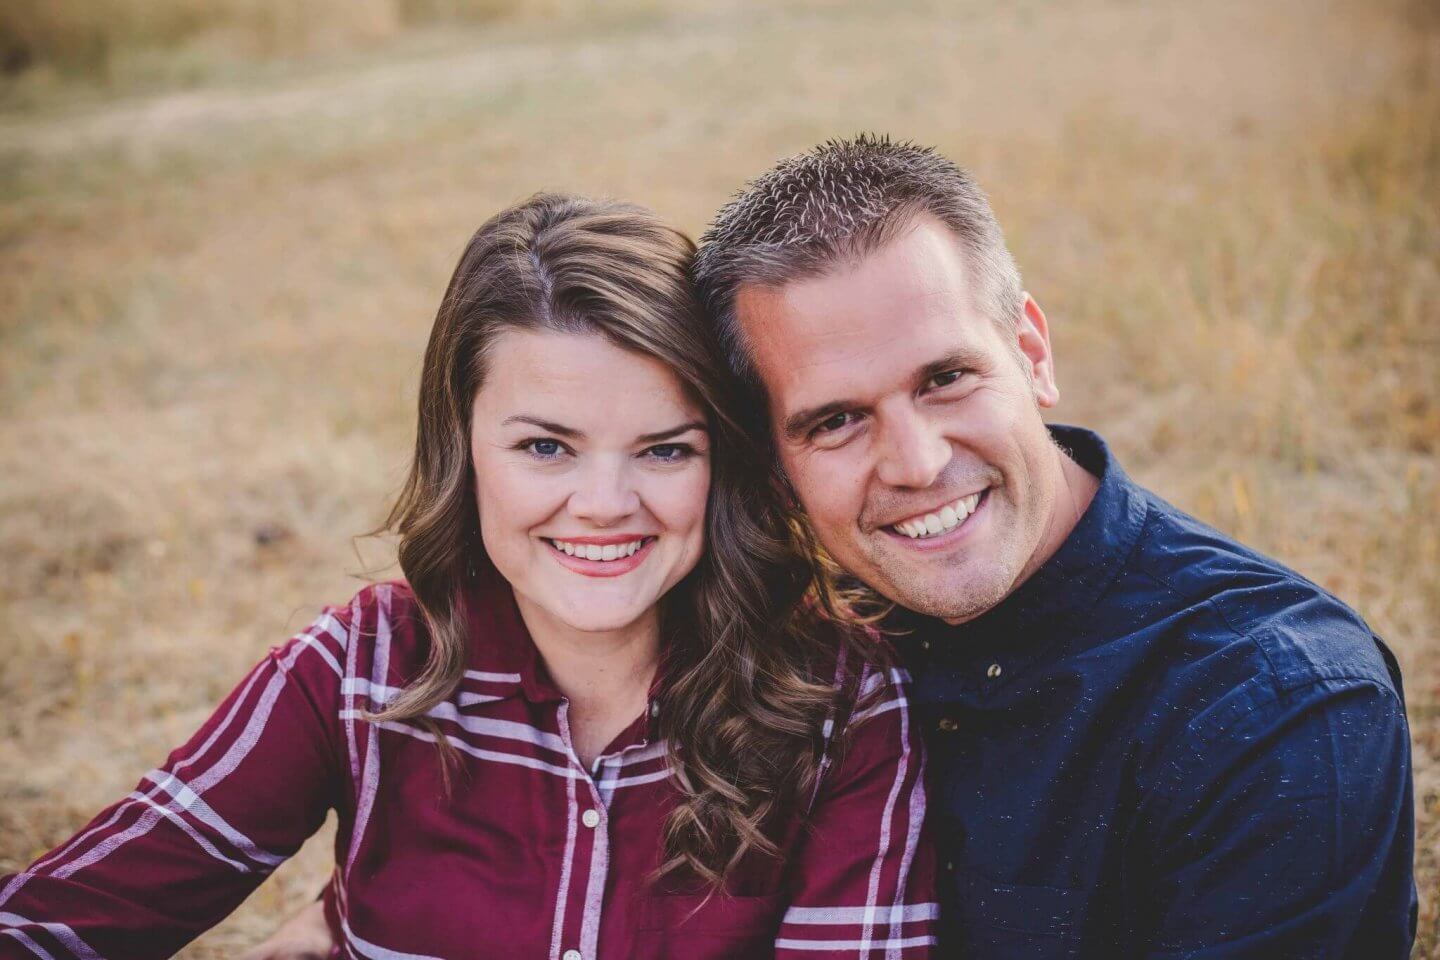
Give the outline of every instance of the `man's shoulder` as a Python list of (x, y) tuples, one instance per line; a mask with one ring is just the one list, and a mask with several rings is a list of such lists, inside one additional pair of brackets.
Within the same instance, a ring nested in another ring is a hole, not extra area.
[(1137, 647), (1127, 661), (1137, 664), (1134, 680), (1148, 692), (1133, 727), (1143, 783), (1175, 796), (1265, 755), (1299, 779), (1316, 772), (1308, 766), (1336, 728), (1355, 722), (1405, 725), (1399, 672), (1388, 652), (1358, 613), (1305, 576), (1211, 528), (1159, 498), (1147, 493), (1146, 525), (1125, 570), (1107, 597), (1110, 605), (1134, 608), (1131, 636)]
[(1328, 591), (1288, 566), (1227, 536), (1148, 491), (1142, 491), (1147, 511), (1144, 529), (1115, 597), (1124, 604), (1128, 593), (1152, 594), (1145, 616), (1166, 636), (1165, 645), (1177, 662), (1173, 666), (1204, 686), (1250, 681), (1273, 688), (1276, 693), (1299, 690), (1322, 681), (1372, 683), (1395, 691), (1396, 683), (1383, 646), (1360, 615)]

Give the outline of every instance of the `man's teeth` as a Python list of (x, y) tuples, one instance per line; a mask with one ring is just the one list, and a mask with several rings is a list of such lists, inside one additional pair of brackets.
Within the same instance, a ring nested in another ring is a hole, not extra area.
[(982, 493), (975, 493), (942, 507), (939, 511), (893, 524), (892, 529), (912, 539), (932, 537), (952, 529), (974, 512), (980, 500)]
[(593, 544), (578, 544), (565, 541), (552, 539), (551, 542), (554, 547), (568, 555), (590, 560), (611, 561), (632, 556), (645, 544), (643, 539), (624, 543), (601, 546)]

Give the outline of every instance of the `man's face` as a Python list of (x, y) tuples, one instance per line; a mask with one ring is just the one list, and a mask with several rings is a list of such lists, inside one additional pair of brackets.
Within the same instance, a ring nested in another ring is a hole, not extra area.
[(822, 544), (840, 565), (904, 608), (956, 622), (972, 618), (1002, 600), (1048, 556), (1044, 546), (1061, 480), (1060, 458), (1039, 412), (1057, 401), (1045, 318), (1028, 297), (1021, 323), (1007, 331), (982, 312), (970, 268), (956, 238), (940, 222), (926, 218), (857, 263), (841, 263), (822, 276), (775, 288), (743, 286), (736, 300), (737, 317), (767, 391), (781, 463)]

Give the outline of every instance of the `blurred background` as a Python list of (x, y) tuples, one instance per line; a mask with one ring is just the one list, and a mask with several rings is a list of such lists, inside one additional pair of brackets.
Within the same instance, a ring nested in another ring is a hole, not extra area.
[[(1440, 7), (1431, 0), (1038, 0), (862, 3), (741, 0), (104, 0), (6, 0), (0, 7), (0, 735), (0, 873), (18, 870), (124, 792), (191, 732), (258, 657), (389, 561), (389, 542), (351, 540), (381, 520), (408, 458), (421, 353), (443, 286), (470, 232), (500, 207), (542, 188), (614, 195), (646, 203), (694, 233), (744, 179), (824, 138), (870, 129), (934, 145), (974, 172), (990, 194), (1027, 281), (1052, 321), (1063, 398), (1057, 418), (1098, 428), (1141, 480), (1213, 524), (1297, 567), (1359, 609), (1396, 650), (1405, 669), (1415, 746), (1422, 957), (1439, 957), (1440, 744)], [(332, 851), (325, 832), (184, 957), (224, 957), (260, 938), (319, 889)]]

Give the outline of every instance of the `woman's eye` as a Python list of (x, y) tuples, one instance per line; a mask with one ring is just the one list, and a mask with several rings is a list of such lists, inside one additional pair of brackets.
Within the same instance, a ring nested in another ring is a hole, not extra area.
[(666, 462), (678, 462), (686, 458), (693, 452), (690, 446), (683, 444), (660, 444), (647, 449), (647, 454), (654, 459)]
[(538, 457), (544, 459), (550, 459), (556, 457), (562, 452), (563, 448), (557, 440), (541, 438), (529, 441), (525, 444), (525, 448)]

